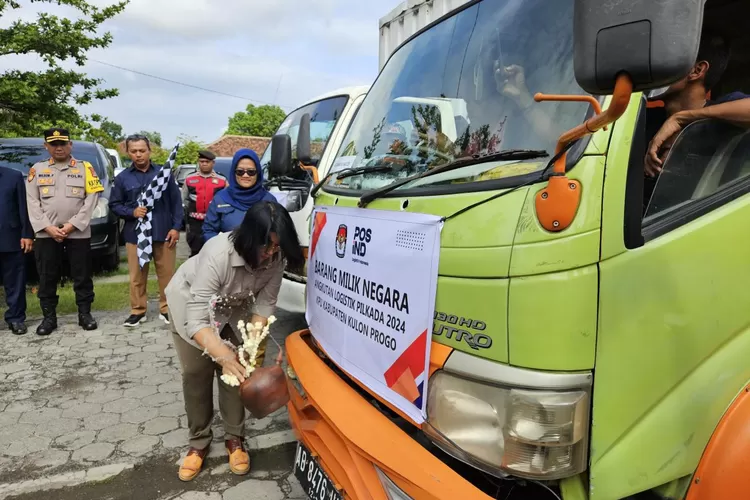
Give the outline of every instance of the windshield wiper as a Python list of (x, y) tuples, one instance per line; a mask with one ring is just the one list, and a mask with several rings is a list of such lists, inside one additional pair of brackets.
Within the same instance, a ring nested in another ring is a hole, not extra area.
[(367, 166), (351, 169), (344, 171), (340, 171), (336, 177), (338, 181), (338, 179), (342, 179), (350, 177), (367, 173), (388, 172), (392, 171), (395, 167), (392, 165), (376, 165), (374, 166)]
[(363, 208), (373, 201), (398, 188), (416, 180), (461, 168), (491, 161), (528, 160), (549, 157), (549, 152), (542, 150), (532, 150), (510, 149), (493, 153), (459, 158), (451, 162), (390, 184), (378, 189), (373, 190), (366, 193), (361, 196), (358, 203), (358, 207)]
[(368, 166), (353, 168), (348, 168), (334, 172), (330, 172), (313, 187), (311, 191), (311, 196), (314, 198), (316, 194), (331, 177), (335, 175), (337, 179), (342, 179), (366, 173), (381, 172), (389, 172), (395, 168), (391, 165), (378, 165), (374, 166)]

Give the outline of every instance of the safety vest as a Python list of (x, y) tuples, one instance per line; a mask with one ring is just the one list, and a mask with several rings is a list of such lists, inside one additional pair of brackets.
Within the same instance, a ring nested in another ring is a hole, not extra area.
[(192, 174), (186, 178), (185, 183), (187, 186), (189, 196), (188, 209), (188, 213), (191, 218), (203, 220), (208, 209), (208, 207), (216, 192), (226, 187), (227, 183), (223, 178), (217, 176), (205, 177), (199, 174)]

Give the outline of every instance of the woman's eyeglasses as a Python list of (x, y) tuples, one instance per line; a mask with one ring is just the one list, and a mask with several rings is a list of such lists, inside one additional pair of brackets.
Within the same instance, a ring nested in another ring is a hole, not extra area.
[(237, 169), (234, 174), (238, 177), (242, 177), (246, 176), (251, 177), (255, 177), (257, 174), (257, 170), (253, 170)]
[(280, 247), (278, 244), (271, 242), (266, 245), (264, 249), (264, 253), (267, 255), (271, 255), (277, 253), (275, 252), (279, 251)]

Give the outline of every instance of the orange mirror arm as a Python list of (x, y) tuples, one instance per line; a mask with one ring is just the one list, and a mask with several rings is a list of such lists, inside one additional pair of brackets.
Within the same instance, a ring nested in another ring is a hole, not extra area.
[(551, 232), (558, 232), (564, 230), (572, 224), (580, 203), (582, 187), (580, 181), (567, 179), (566, 171), (567, 153), (564, 149), (572, 142), (594, 133), (612, 123), (622, 116), (627, 109), (632, 93), (633, 85), (629, 76), (624, 74), (618, 77), (616, 83), (611, 104), (607, 110), (602, 112), (598, 101), (592, 96), (574, 96), (537, 94), (534, 99), (538, 102), (547, 101), (589, 102), (594, 108), (596, 115), (580, 125), (566, 132), (560, 136), (556, 148), (555, 155), (559, 157), (554, 164), (553, 171), (546, 187), (537, 193), (535, 203), (537, 218), (544, 229)]
[(588, 102), (594, 109), (596, 114), (601, 114), (602, 112), (601, 106), (598, 100), (594, 97), (590, 95), (566, 95), (550, 94), (536, 93), (533, 99), (537, 102), (551, 101), (566, 102)]
[(308, 166), (301, 163), (299, 164), (300, 168), (307, 171), (311, 172), (313, 179), (313, 183), (317, 185), (319, 182), (319, 176), (317, 167), (313, 166)]
[[(571, 142), (582, 138), (587, 135), (592, 134), (612, 123), (621, 117), (627, 109), (632, 93), (633, 86), (630, 77), (624, 73), (617, 78), (611, 104), (607, 110), (599, 113), (580, 125), (566, 132), (560, 136), (556, 149), (556, 154), (559, 154)], [(563, 154), (557, 161), (554, 166), (553, 172), (557, 174), (565, 174), (566, 154)], [(582, 97), (592, 97), (590, 96), (579, 96)], [(601, 110), (597, 101), (597, 106)]]

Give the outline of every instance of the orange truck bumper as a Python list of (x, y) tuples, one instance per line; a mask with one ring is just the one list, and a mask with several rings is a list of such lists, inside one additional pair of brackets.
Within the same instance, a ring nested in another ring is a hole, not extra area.
[(326, 365), (306, 341), (308, 330), (291, 334), (286, 341), (288, 361), (305, 394), (300, 392), (294, 382), (289, 382), (291, 398), (288, 407), (290, 420), (297, 437), (312, 453), (336, 486), (342, 490), (345, 498), (355, 500), (388, 500), (376, 470), (376, 465), (404, 492), (414, 499), (489, 500), (490, 498), (463, 478), (424, 448), (376, 409)]

